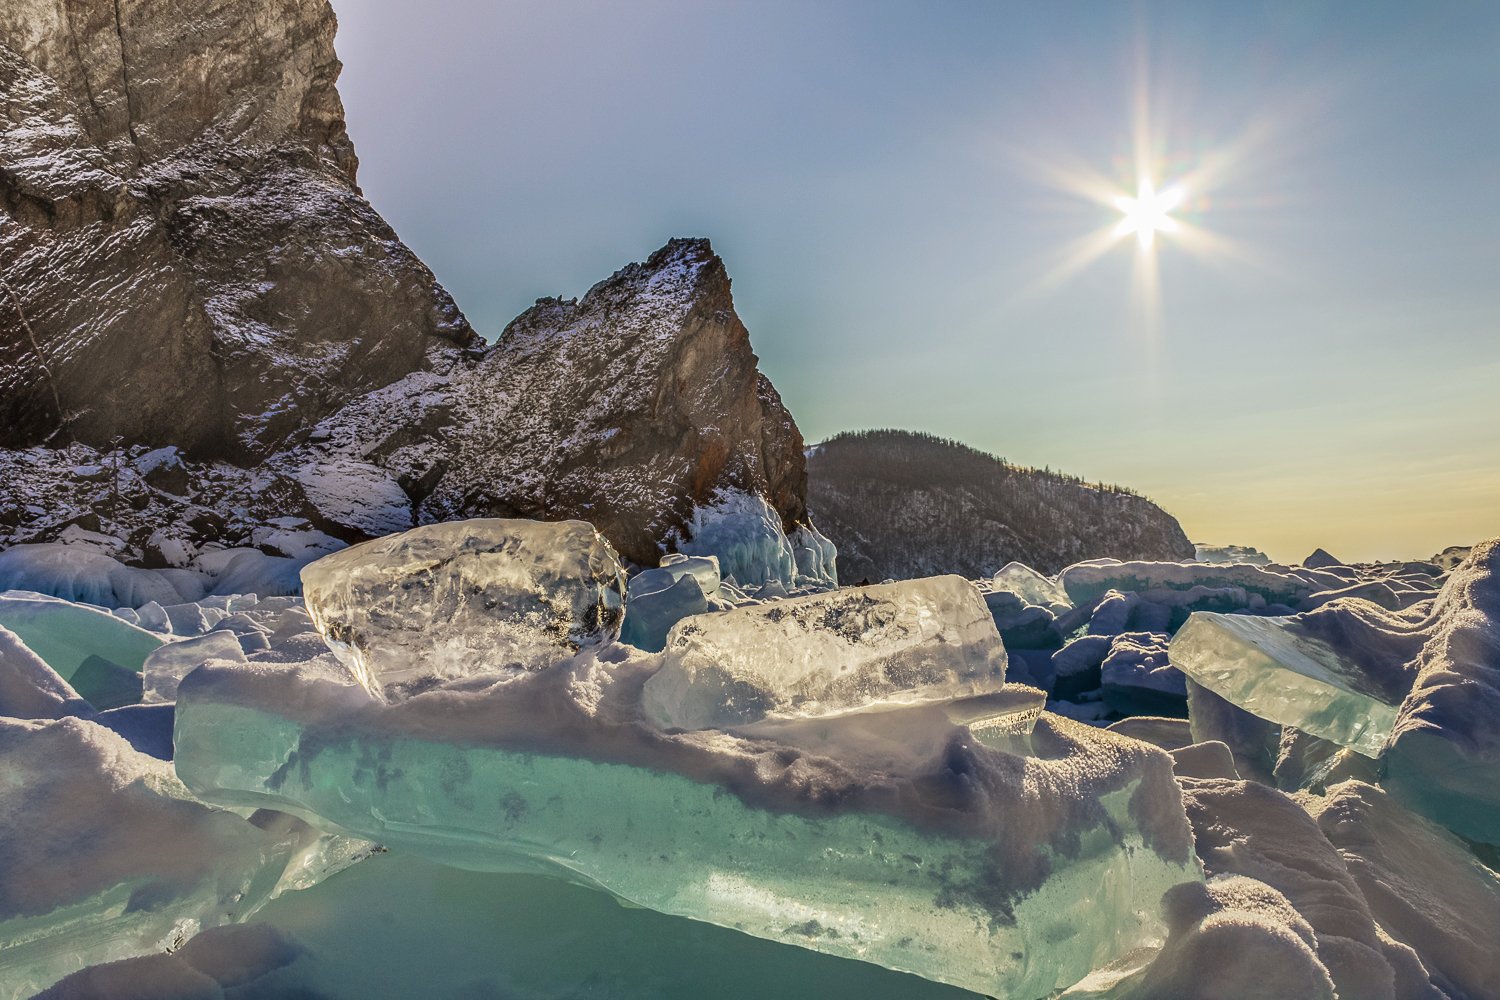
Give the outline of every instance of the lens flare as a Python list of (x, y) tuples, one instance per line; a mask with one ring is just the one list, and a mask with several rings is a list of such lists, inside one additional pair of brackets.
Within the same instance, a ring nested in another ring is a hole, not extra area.
[(1152, 249), (1156, 232), (1171, 233), (1178, 231), (1178, 223), (1168, 214), (1182, 203), (1184, 195), (1181, 187), (1174, 187), (1158, 192), (1150, 179), (1142, 179), (1139, 183), (1137, 196), (1133, 198), (1122, 196), (1115, 198), (1115, 205), (1125, 216), (1117, 225), (1115, 231), (1118, 236), (1136, 234), (1140, 250), (1147, 251)]

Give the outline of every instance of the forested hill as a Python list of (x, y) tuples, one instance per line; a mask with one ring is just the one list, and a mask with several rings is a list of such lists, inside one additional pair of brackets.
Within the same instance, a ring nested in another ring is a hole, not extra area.
[(1194, 558), (1194, 547), (1173, 516), (1127, 487), (1094, 483), (1049, 469), (1024, 468), (963, 444), (927, 434), (897, 430), (844, 432), (808, 450), (808, 505), (814, 521), (838, 546), (839, 577), (845, 583), (956, 573), (970, 578), (989, 575), (1013, 559), (1050, 574), (1073, 562), (1095, 558), (1178, 560)]

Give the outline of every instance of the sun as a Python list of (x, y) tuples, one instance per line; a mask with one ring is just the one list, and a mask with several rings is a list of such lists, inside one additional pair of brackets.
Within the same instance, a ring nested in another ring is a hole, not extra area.
[(1156, 232), (1171, 233), (1178, 230), (1178, 223), (1168, 214), (1182, 203), (1184, 193), (1180, 187), (1172, 187), (1158, 192), (1150, 179), (1142, 179), (1139, 183), (1136, 197), (1120, 196), (1113, 201), (1115, 205), (1124, 215), (1115, 228), (1116, 235), (1135, 234), (1141, 250), (1148, 251), (1152, 248)]

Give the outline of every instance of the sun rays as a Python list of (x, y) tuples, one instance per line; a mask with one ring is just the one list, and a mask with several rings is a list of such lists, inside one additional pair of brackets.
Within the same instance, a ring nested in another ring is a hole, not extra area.
[(1072, 204), (1089, 203), (1098, 208), (1098, 226), (1050, 251), (1038, 276), (1020, 291), (1025, 298), (1056, 291), (1107, 255), (1132, 242), (1131, 316), (1151, 340), (1160, 335), (1162, 306), (1162, 256), (1167, 253), (1205, 263), (1258, 264), (1253, 254), (1236, 241), (1209, 228), (1210, 207), (1248, 171), (1257, 153), (1265, 149), (1276, 130), (1265, 120), (1254, 122), (1229, 141), (1208, 144), (1195, 138), (1186, 122), (1169, 122), (1162, 94), (1168, 88), (1152, 87), (1144, 45), (1139, 46), (1129, 107), (1128, 151), (1116, 158), (1109, 170), (1085, 161), (1073, 153), (1039, 153), (1036, 148), (1016, 152), (1023, 171), (1039, 184), (1065, 195)]

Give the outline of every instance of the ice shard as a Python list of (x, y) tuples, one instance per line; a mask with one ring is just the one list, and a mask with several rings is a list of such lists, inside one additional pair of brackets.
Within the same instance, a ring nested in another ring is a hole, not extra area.
[(177, 686), (182, 677), (201, 664), (213, 658), (244, 662), (246, 658), (239, 637), (234, 633), (226, 630), (209, 632), (179, 641), (167, 643), (152, 651), (143, 664), (143, 702), (160, 703), (174, 700)]
[(162, 644), (164, 639), (101, 610), (34, 593), (10, 591), (0, 595), (0, 626), (9, 629), (78, 693), (98, 710), (140, 702), (142, 695), (141, 670), (146, 657)]
[(1393, 727), (1402, 695), (1399, 678), (1384, 676), (1335, 648), (1321, 633), (1303, 620), (1196, 612), (1173, 639), (1168, 650), (1171, 663), (1198, 684), (1258, 717), (1293, 727), (1353, 749), (1369, 757), (1379, 756)]
[(545, 522), (514, 519), (474, 519), (424, 526), (356, 545), (315, 561), (302, 569), (303, 590), (311, 618), (332, 649), (377, 697), (396, 699), (454, 677), (539, 669), (570, 656), (582, 646), (618, 638), (624, 604), (625, 575), (612, 547), (587, 523), (579, 521)]
[(627, 609), (621, 632), (621, 640), (646, 651), (660, 651), (665, 644), (667, 633), (678, 620), (709, 611), (710, 601), (719, 597), (721, 583), (717, 557), (687, 556), (675, 553), (664, 557), (659, 567), (643, 571), (630, 579), (627, 591)]
[[(276, 808), (448, 864), (480, 870), (539, 873), (603, 889), (632, 904), (734, 928), (756, 936), (874, 963), (998, 996), (1042, 996), (1079, 979), (1095, 967), (1165, 936), (1158, 905), (1168, 887), (1200, 879), (1169, 758), (1155, 748), (1043, 714), (1030, 734), (982, 742), (945, 718), (882, 738), (878, 726), (811, 752), (786, 739), (715, 731), (663, 732), (640, 720), (640, 688), (655, 659), (642, 655), (610, 664), (587, 652), (566, 667), (530, 674), (482, 691), (436, 690), (396, 704), (377, 703), (352, 687), (305, 681), (294, 671), (208, 665), (189, 674), (178, 691), (176, 770), (196, 796), (228, 806)], [(829, 721), (831, 725), (868, 722), (874, 714)]]
[(831, 591), (687, 619), (675, 626), (667, 638), (662, 669), (646, 682), (644, 701), (648, 715), (663, 727), (702, 728), (741, 725), (766, 716), (796, 717), (840, 714), (886, 703), (904, 704), (945, 700), (997, 690), (1003, 685), (1006, 655), (993, 619), (975, 585), (955, 575)]
[(994, 574), (991, 584), (995, 591), (1014, 593), (1028, 604), (1050, 608), (1055, 611), (1070, 609), (1073, 605), (1066, 592), (1056, 578), (1047, 576), (1022, 563), (1013, 561)]

